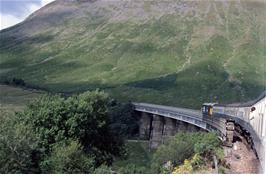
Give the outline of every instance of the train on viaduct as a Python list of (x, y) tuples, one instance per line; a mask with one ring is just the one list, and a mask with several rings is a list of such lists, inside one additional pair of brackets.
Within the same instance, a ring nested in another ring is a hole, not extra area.
[(139, 133), (141, 138), (149, 140), (150, 148), (155, 148), (166, 141), (170, 137), (176, 133), (182, 131), (198, 131), (202, 130), (216, 133), (222, 140), (226, 146), (232, 147), (233, 143), (233, 136), (238, 135), (242, 136), (250, 147), (254, 150), (260, 162), (260, 167), (261, 169), (260, 174), (266, 174), (266, 90), (258, 98), (252, 101), (245, 103), (229, 104), (225, 105), (216, 103), (203, 103), (201, 110), (193, 110), (189, 109), (166, 106), (144, 103), (133, 103), (135, 110), (140, 116), (140, 124)]

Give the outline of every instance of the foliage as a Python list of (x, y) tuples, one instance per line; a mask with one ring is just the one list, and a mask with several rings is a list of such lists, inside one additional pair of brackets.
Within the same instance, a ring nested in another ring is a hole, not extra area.
[(119, 169), (124, 167), (128, 165), (129, 164), (134, 164), (136, 167), (141, 168), (147, 168), (147, 171), (150, 167), (152, 157), (152, 153), (154, 153), (149, 150), (149, 142), (141, 141), (130, 141), (130, 140), (125, 143), (125, 147), (126, 153), (121, 157), (116, 157), (112, 165), (112, 169), (116, 170), (114, 171), (119, 171)]
[(120, 155), (122, 151), (123, 140), (116, 132), (112, 131), (109, 125), (110, 124), (108, 110), (109, 97), (105, 93), (98, 91), (94, 92), (88, 92), (75, 96), (65, 98), (58, 96), (45, 96), (31, 104), (29, 106), (25, 111), (19, 114), (20, 121), (26, 125), (31, 126), (39, 139), (40, 146), (45, 149), (47, 153), (51, 152), (53, 144), (61, 141), (65, 141), (68, 139), (77, 139), (84, 147), (84, 151), (94, 156), (98, 165), (104, 162), (108, 164), (112, 163), (113, 155)]
[[(207, 156), (213, 154), (215, 149), (219, 148), (220, 144), (220, 142), (216, 135), (212, 133), (178, 133), (177, 135), (168, 141), (165, 145), (161, 145), (156, 151), (153, 157), (151, 166), (154, 173), (158, 173), (162, 172), (163, 168), (162, 167), (166, 162), (170, 161), (174, 166), (179, 165), (186, 159), (189, 159), (193, 157), (193, 159), (192, 163), (196, 166), (198, 164), (200, 164), (200, 159), (198, 155), (205, 156)], [(193, 156), (195, 154), (199, 154), (195, 156)]]
[(209, 134), (205, 134), (201, 137), (197, 137), (199, 138), (199, 141), (194, 144), (194, 152), (195, 152), (201, 155), (207, 155), (211, 156), (219, 146), (220, 144), (220, 142), (216, 134), (210, 133)]
[(192, 157), (191, 162), (191, 164), (193, 168), (193, 169), (197, 169), (199, 166), (203, 164), (203, 160), (201, 156), (197, 153)]
[(223, 160), (225, 156), (224, 151), (224, 149), (220, 148), (216, 148), (218, 149), (215, 149), (214, 153), (217, 157), (217, 159), (221, 161), (222, 160)]
[(162, 165), (169, 161), (171, 161), (174, 165), (182, 163), (184, 160), (185, 159), (189, 158), (193, 153), (193, 146), (190, 142), (182, 141), (172, 141), (167, 145), (163, 145), (158, 148), (153, 157), (152, 162), (152, 171), (153, 169), (155, 173), (158, 173), (161, 169), (162, 171)]
[(129, 164), (119, 169), (118, 173), (125, 174), (147, 174), (148, 171), (147, 170), (145, 167), (139, 167), (133, 164)]
[[(38, 173), (41, 169), (43, 173), (92, 173), (100, 164), (110, 165), (114, 157), (124, 154), (124, 137), (128, 137), (133, 132), (136, 121), (133, 117), (132, 106), (127, 104), (122, 104), (111, 99), (106, 93), (96, 90), (96, 91), (65, 97), (58, 95), (46, 95), (37, 99), (27, 106), (23, 112), (19, 112), (13, 115), (9, 112), (1, 109), (0, 140), (0, 148), (1, 160), (0, 158), (1, 173), (8, 171), (15, 173)], [(114, 127), (120, 123), (123, 124), (123, 128)], [(101, 172), (100, 169), (94, 172)]]
[(82, 147), (77, 141), (69, 141), (65, 144), (61, 142), (53, 145), (53, 148), (51, 153), (41, 164), (42, 173), (45, 174), (74, 174), (72, 173), (81, 174), (91, 174), (94, 170), (94, 162), (93, 158), (89, 157), (83, 152)]
[[(152, 152), (147, 153), (150, 155), (146, 156), (147, 152), (142, 150), (143, 149), (138, 146), (142, 144), (139, 142), (133, 142), (129, 141), (126, 146), (127, 151), (129, 155), (128, 155), (126, 159), (115, 160), (115, 163), (113, 164), (113, 168), (116, 171), (124, 170), (131, 167), (131, 171), (134, 171), (134, 166), (139, 168), (143, 168), (144, 173), (159, 174), (165, 174), (173, 172), (193, 172), (204, 170), (201, 172), (206, 173), (204, 166), (208, 163), (208, 159), (212, 159), (212, 155), (211, 157), (207, 156), (214, 154), (217, 156), (218, 151), (222, 156), (222, 150), (220, 150), (220, 141), (214, 133), (201, 133), (177, 133), (174, 137), (170, 138), (166, 144), (160, 145), (158, 149)], [(201, 149), (200, 154), (196, 152), (198, 144), (205, 144), (206, 142), (210, 142), (211, 146), (204, 146), (205, 148)], [(146, 158), (151, 155), (153, 157)]]
[(109, 110), (110, 122), (110, 126), (113, 131), (119, 134), (119, 136), (125, 137), (128, 138), (136, 136), (137, 133), (138, 135), (138, 122), (137, 117), (133, 116), (134, 112), (133, 105), (130, 103), (119, 103), (116, 101), (112, 101), (110, 104)]
[(219, 174), (225, 174), (227, 170), (227, 168), (223, 166), (219, 166), (218, 171)]
[(191, 160), (185, 159), (183, 164), (174, 168), (174, 171), (173, 169), (172, 174), (192, 174), (194, 169), (196, 169), (202, 164), (202, 160), (199, 154), (196, 153), (195, 156), (194, 154)]
[(108, 167), (103, 165), (95, 169), (96, 170), (92, 173), (95, 174), (113, 174), (112, 170)]
[(37, 140), (29, 126), (28, 128), (18, 122), (16, 125), (16, 120), (17, 118), (13, 115), (9, 113), (5, 113), (4, 111), (1, 111), (0, 118), (1, 119), (0, 126), (0, 157), (1, 155), (0, 162), (0, 173), (15, 173), (19, 174), (26, 173), (35, 173), (39, 171), (38, 166), (38, 162), (41, 149), (39, 149), (37, 144)]
[(193, 169), (192, 166), (191, 162), (189, 160), (185, 160), (183, 165), (180, 166), (175, 168), (173, 172), (171, 173), (174, 174), (192, 174)]

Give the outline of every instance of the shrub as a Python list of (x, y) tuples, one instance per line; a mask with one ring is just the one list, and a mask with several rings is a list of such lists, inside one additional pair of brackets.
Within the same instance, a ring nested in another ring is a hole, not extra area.
[(119, 169), (118, 173), (125, 174), (147, 174), (147, 169), (143, 167), (137, 167), (137, 166), (133, 164), (128, 164), (130, 165), (126, 165), (126, 166)]
[(113, 174), (113, 171), (108, 167), (104, 165), (103, 165), (99, 167), (92, 173), (95, 174)]
[(183, 165), (179, 166), (175, 168), (174, 169), (172, 173), (173, 174), (192, 174), (193, 170), (193, 168), (191, 162), (192, 161), (186, 160), (185, 160)]
[(77, 173), (80, 174), (89, 174), (93, 172), (94, 170), (94, 160), (86, 155), (82, 150), (82, 148), (80, 144), (76, 141), (70, 141), (66, 144), (62, 143), (58, 143), (54, 145), (51, 153), (41, 164), (42, 173), (47, 174), (62, 174), (60, 173), (69, 174)]
[(195, 152), (201, 155), (206, 156), (212, 156), (215, 152), (215, 150), (219, 147), (220, 143), (220, 142), (216, 134), (212, 133), (206, 133), (204, 134), (200, 134), (198, 135), (200, 136), (196, 137), (196, 141), (194, 145), (194, 152)]
[(16, 120), (17, 118), (9, 113), (4, 113), (6, 112), (2, 111), (0, 113), (0, 120), (1, 118), (0, 127), (0, 173), (39, 173), (38, 164), (40, 156), (40, 152), (38, 148), (37, 139), (34, 134), (30, 128), (18, 123), (16, 125)]
[(184, 162), (185, 159), (192, 159), (193, 155), (198, 154), (198, 155), (194, 157), (193, 164), (195, 163), (195, 165), (201, 161), (200, 159), (200, 155), (202, 156), (206, 156), (215, 153), (214, 150), (218, 148), (220, 144), (220, 141), (215, 134), (211, 133), (179, 133), (168, 141), (168, 143), (164, 145), (161, 145), (156, 151), (153, 157), (152, 162), (152, 169), (154, 173), (158, 173), (162, 172), (162, 168), (161, 166), (167, 162), (170, 161), (174, 166), (179, 165)]

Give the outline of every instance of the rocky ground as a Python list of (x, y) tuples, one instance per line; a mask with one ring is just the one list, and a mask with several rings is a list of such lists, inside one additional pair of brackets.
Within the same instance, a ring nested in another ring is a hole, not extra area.
[(258, 166), (259, 162), (254, 153), (253, 150), (249, 149), (244, 143), (240, 141), (236, 141), (233, 148), (225, 148), (225, 153), (226, 157), (225, 158), (228, 164), (230, 164), (230, 169), (228, 172), (228, 174), (258, 174), (259, 172)]

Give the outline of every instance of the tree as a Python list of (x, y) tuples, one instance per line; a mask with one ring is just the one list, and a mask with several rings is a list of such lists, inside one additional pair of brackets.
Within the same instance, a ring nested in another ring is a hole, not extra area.
[[(124, 105), (117, 102), (113, 102), (106, 93), (97, 90), (93, 92), (87, 92), (69, 97), (65, 97), (58, 95), (45, 95), (31, 103), (23, 112), (20, 112), (11, 118), (9, 114), (1, 119), (0, 130), (0, 153), (1, 157), (0, 162), (0, 173), (6, 173), (6, 171), (13, 173), (50, 173), (92, 173), (93, 170), (102, 164), (107, 165), (111, 165), (114, 156), (121, 156), (124, 152), (124, 137), (131, 133), (134, 129), (130, 127), (133, 123), (132, 118), (133, 108), (128, 104)], [(123, 124), (122, 128), (117, 127), (119, 123)], [(104, 172), (99, 169), (95, 172)]]
[(53, 96), (49, 95), (45, 96), (29, 105), (27, 109), (23, 112), (18, 114), (20, 121), (27, 126), (32, 127), (39, 140), (39, 145), (44, 148), (46, 154), (50, 153), (54, 144), (61, 141), (65, 141), (69, 139), (75, 139), (79, 141), (84, 148), (83, 149), (86, 153), (95, 156), (95, 160), (97, 165), (104, 163), (111, 164), (114, 155), (122, 155), (123, 149), (123, 139), (114, 131), (110, 128), (110, 119), (108, 109), (109, 104), (111, 100), (106, 93), (99, 91), (92, 92), (86, 92), (82, 94), (65, 98), (58, 95)]
[(115, 132), (119, 134), (119, 136), (121, 136), (127, 138), (136, 136), (138, 133), (138, 121), (137, 117), (134, 116), (134, 111), (133, 107), (135, 107), (130, 103), (120, 103), (114, 100), (109, 104), (110, 128)]
[(71, 141), (66, 142), (66, 144), (61, 142), (59, 143), (54, 144), (51, 154), (44, 160), (41, 164), (42, 173), (45, 174), (74, 174), (72, 173), (79, 174), (91, 174), (94, 170), (94, 162), (93, 158), (85, 154), (82, 150), (82, 146), (76, 141), (71, 140)]
[(16, 174), (25, 173), (39, 173), (38, 159), (40, 158), (40, 149), (38, 149), (37, 140), (34, 134), (30, 128), (16, 122), (16, 118), (14, 115), (5, 112), (1, 110), (0, 115), (1, 122), (0, 123), (0, 157), (1, 155), (0, 162), (0, 173), (18, 173)]

